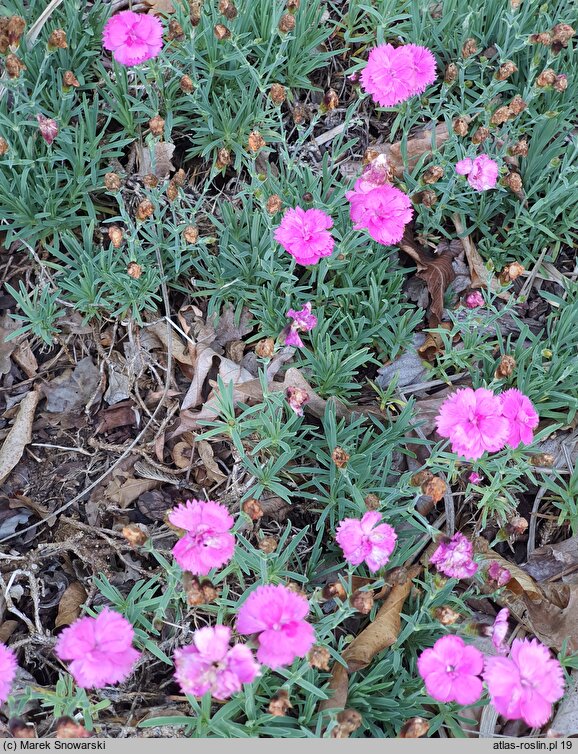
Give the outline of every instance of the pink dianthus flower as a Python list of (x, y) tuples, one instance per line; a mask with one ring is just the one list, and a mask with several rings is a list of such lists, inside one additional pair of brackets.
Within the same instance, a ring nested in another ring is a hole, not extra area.
[(508, 583), (511, 578), (511, 574), (509, 570), (501, 565), (498, 561), (492, 561), (487, 570), (487, 575), (490, 580), (496, 583), (497, 587), (501, 587)]
[(465, 303), (466, 307), (472, 309), (484, 306), (484, 299), (480, 291), (475, 291), (468, 293), (465, 299)]
[(356, 183), (353, 191), (346, 192), (346, 196), (350, 203), (350, 216), (356, 229), (366, 229), (371, 237), (378, 242), (386, 246), (398, 243), (402, 239), (405, 226), (411, 219), (413, 215), (410, 197), (399, 189), (389, 184), (378, 186), (371, 188), (366, 179), (360, 178)]
[(285, 345), (297, 347), (303, 347), (304, 344), (298, 334), (299, 331), (306, 332), (312, 330), (317, 324), (317, 317), (311, 313), (312, 309), (312, 303), (306, 302), (301, 310), (297, 311), (290, 309), (285, 316), (292, 318), (293, 322), (289, 325), (289, 330), (285, 338)]
[(458, 161), (455, 166), (456, 172), (460, 175), (468, 175), (467, 180), (471, 187), (478, 191), (482, 191), (494, 188), (497, 182), (499, 169), (497, 163), (486, 154), (482, 154), (473, 159), (468, 158)]
[(479, 485), (482, 480), (482, 476), (476, 472), (473, 472), (469, 475), (468, 480), (471, 484), (478, 485)]
[(449, 542), (441, 542), (430, 559), (430, 563), (434, 564), (440, 572), (449, 577), (459, 579), (472, 577), (477, 571), (479, 566), (473, 561), (473, 544), (462, 534), (458, 531)]
[(281, 222), (274, 234), (275, 240), (290, 254), (294, 257), (297, 263), (304, 265), (316, 264), (321, 258), (331, 256), (334, 248), (334, 240), (329, 231), (333, 224), (332, 218), (322, 211), (315, 208), (304, 210), (300, 207), (287, 209)]
[(454, 635), (446, 635), (436, 641), (433, 647), (424, 650), (418, 659), (418, 670), (425, 683), (427, 691), (434, 699), (443, 702), (454, 701), (462, 705), (470, 705), (476, 702), (482, 694), (483, 686), (479, 676), (483, 669), (484, 661), (483, 655), (476, 647), (465, 644), (462, 638)]
[(503, 608), (498, 612), (490, 632), (493, 645), (497, 649), (500, 654), (507, 654), (508, 648), (507, 644), (505, 642), (505, 638), (507, 634), (508, 628), (509, 611), (508, 608)]
[(422, 46), (412, 44), (408, 44), (403, 49), (410, 51), (413, 60), (414, 82), (414, 94), (422, 93), (431, 84), (436, 80), (436, 63), (435, 58), (431, 51), (427, 48)]
[(383, 44), (372, 49), (369, 54), (367, 63), (360, 76), (363, 89), (372, 96), (373, 100), (382, 107), (389, 107), (398, 104), (416, 94), (424, 91), (427, 85), (432, 84), (436, 76), (436, 67), (435, 60), (429, 49), (416, 45), (406, 45), (395, 48), (390, 44)]
[(523, 719), (530, 727), (542, 727), (551, 716), (552, 704), (562, 698), (564, 691), (564, 675), (560, 663), (552, 657), (547, 647), (536, 640), (515, 639), (512, 645), (510, 657), (487, 657), (483, 676), (487, 685), (491, 701), (497, 711), (507, 719)]
[(131, 673), (140, 653), (132, 647), (134, 632), (132, 625), (121, 614), (105, 607), (95, 618), (88, 616), (78, 619), (62, 632), (56, 644), (55, 651), (60, 660), (70, 661), (69, 670), (78, 686), (84, 688), (99, 688), (126, 680)]
[(172, 552), (179, 566), (197, 576), (206, 576), (212, 568), (219, 567), (230, 561), (233, 556), (235, 541), (234, 536), (230, 531), (234, 522), (226, 507), (214, 501), (189, 500), (173, 509), (168, 517), (171, 524), (187, 532), (174, 546)]
[(179, 648), (175, 651), (175, 677), (183, 692), (195, 696), (202, 696), (209, 691), (215, 699), (224, 700), (241, 691), (243, 683), (251, 683), (259, 674), (259, 665), (255, 660), (250, 649), (242, 644), (236, 644), (230, 648), (231, 628), (218, 625), (214, 627), (203, 627), (194, 632), (192, 645)]
[(382, 515), (376, 511), (367, 511), (360, 520), (347, 518), (340, 522), (336, 532), (336, 540), (342, 549), (346, 560), (353, 566), (365, 562), (371, 572), (377, 571), (388, 562), (397, 540), (397, 535), (393, 527), (386, 523), (382, 523)]
[(257, 587), (240, 607), (236, 624), (237, 631), (242, 634), (258, 634), (259, 647), (257, 653), (257, 660), (273, 669), (291, 664), (296, 657), (304, 657), (311, 648), (315, 640), (314, 629), (305, 619), (309, 611), (309, 605), (307, 599), (282, 585), (265, 585)]
[(482, 388), (474, 390), (470, 387), (457, 390), (444, 401), (436, 418), (437, 431), (442, 437), (450, 439), (453, 452), (468, 460), (477, 460), (487, 451), (494, 452), (503, 448), (510, 432), (508, 419), (503, 416), (502, 401), (489, 390)]
[(533, 430), (538, 426), (539, 420), (539, 416), (529, 398), (516, 389), (512, 388), (504, 392), (500, 396), (502, 407), (502, 413), (509, 423), (509, 433), (505, 443), (511, 447), (516, 448), (522, 443), (526, 445), (530, 444), (533, 440)]
[(163, 47), (163, 28), (161, 23), (155, 15), (135, 13), (129, 9), (115, 14), (108, 19), (103, 30), (103, 45), (105, 49), (112, 51), (114, 59), (121, 64), (129, 66), (140, 64), (157, 56)]
[(48, 145), (52, 144), (59, 132), (58, 124), (56, 120), (48, 118), (41, 114), (37, 114), (36, 116), (39, 126), (39, 130), (42, 137)]
[(0, 704), (3, 704), (8, 698), (16, 674), (17, 666), (16, 656), (12, 650), (4, 644), (0, 644)]

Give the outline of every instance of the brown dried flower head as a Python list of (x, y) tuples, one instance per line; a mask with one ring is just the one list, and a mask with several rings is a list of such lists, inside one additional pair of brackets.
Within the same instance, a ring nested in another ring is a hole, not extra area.
[(331, 656), (329, 652), (325, 647), (318, 645), (314, 645), (308, 655), (309, 665), (320, 670), (329, 671), (329, 663)]
[(508, 188), (515, 194), (519, 194), (523, 189), (523, 185), (521, 177), (519, 173), (515, 172), (510, 172), (502, 179), (502, 183)]
[(127, 274), (133, 279), (138, 280), (142, 275), (143, 271), (141, 265), (134, 261), (131, 261), (128, 265), (127, 270)]
[(117, 173), (113, 172), (105, 173), (104, 179), (104, 183), (107, 190), (111, 192), (118, 192), (121, 187), (121, 182), (120, 178)]
[(294, 123), (298, 125), (304, 122), (307, 116), (307, 110), (305, 106), (299, 103), (297, 103), (293, 109), (292, 115)]
[(185, 183), (186, 179), (186, 174), (183, 168), (179, 168), (171, 180), (179, 187), (183, 187)]
[(530, 462), (533, 466), (549, 468), (553, 467), (555, 462), (555, 458), (552, 454), (546, 453), (538, 453), (540, 454), (535, 454), (530, 457)]
[(217, 598), (218, 594), (217, 590), (209, 579), (205, 579), (201, 582), (196, 576), (187, 571), (183, 575), (183, 585), (186, 597), (187, 603), (190, 607), (209, 604)]
[(445, 70), (444, 77), (444, 82), (448, 84), (452, 83), (457, 79), (458, 75), (458, 67), (455, 63), (451, 62), (447, 66)]
[(434, 477), (434, 475), (431, 471), (426, 469), (418, 472), (410, 478), (410, 484), (417, 487), (417, 486), (421, 487)]
[(108, 229), (108, 236), (114, 248), (120, 248), (123, 243), (124, 235), (123, 231), (120, 227), (116, 226), (110, 226)]
[(423, 494), (431, 497), (433, 502), (436, 503), (443, 499), (447, 489), (447, 486), (444, 480), (437, 476), (432, 476), (432, 478), (426, 481), (421, 487)]
[(471, 56), (476, 54), (478, 52), (478, 48), (476, 40), (472, 38), (468, 38), (464, 43), (461, 50), (463, 59), (466, 59)]
[(399, 738), (417, 738), (425, 736), (429, 729), (429, 723), (426, 719), (419, 717), (412, 717), (404, 723), (399, 733)]
[(170, 180), (167, 186), (166, 193), (167, 198), (170, 202), (174, 202), (177, 198), (179, 194), (179, 189), (177, 185), (174, 180)]
[(434, 612), (435, 617), (442, 625), (447, 626), (455, 624), (461, 617), (459, 613), (456, 612), (447, 605), (443, 605), (443, 606), (436, 608)]
[(512, 113), (509, 106), (501, 106), (493, 113), (490, 119), (490, 125), (500, 125), (506, 122), (512, 115)]
[(339, 98), (337, 92), (333, 89), (329, 89), (325, 94), (322, 101), (320, 109), (322, 112), (326, 112), (331, 111), (335, 109), (339, 106)]
[(459, 136), (463, 137), (467, 135), (469, 130), (468, 123), (466, 119), (462, 117), (459, 117), (453, 120), (453, 131)]
[(290, 702), (288, 692), (281, 688), (271, 699), (268, 706), (268, 710), (269, 714), (279, 717), (286, 716), (288, 711), (293, 706)]
[(286, 97), (286, 90), (284, 86), (278, 83), (271, 84), (271, 87), (269, 93), (270, 98), (275, 105), (281, 105), (285, 101)]
[(347, 595), (345, 590), (341, 582), (337, 581), (335, 582), (330, 582), (325, 585), (322, 591), (322, 600), (327, 601), (337, 598), (342, 601), (345, 601)]
[(520, 516), (515, 516), (508, 522), (505, 528), (507, 533), (512, 536), (517, 537), (521, 536), (525, 533), (528, 528), (528, 520)]
[(526, 138), (522, 138), (517, 142), (508, 150), (510, 155), (515, 156), (521, 156), (526, 157), (528, 154), (528, 150), (529, 146)]
[(0, 137), (0, 157), (4, 156), (9, 150), (9, 146), (7, 141), (2, 137)]
[(55, 29), (51, 34), (48, 41), (48, 45), (49, 49), (65, 49), (68, 47), (67, 42), (66, 32), (62, 29)]
[(238, 14), (237, 10), (232, 0), (220, 0), (219, 5), (219, 12), (223, 14), (229, 21), (235, 19)]
[(187, 226), (183, 233), (184, 238), (187, 243), (192, 245), (196, 243), (199, 237), (199, 233), (198, 229), (194, 226)]
[(426, 189), (415, 196), (415, 202), (424, 206), (430, 208), (434, 206), (438, 199), (436, 192), (430, 189)]
[(258, 546), (260, 550), (266, 554), (271, 554), (276, 550), (278, 545), (278, 541), (275, 537), (271, 536), (265, 536), (259, 541)]
[(500, 66), (498, 70), (495, 75), (495, 78), (500, 81), (506, 80), (518, 70), (517, 66), (513, 62), (508, 60)]
[(68, 89), (73, 87), (76, 88), (80, 86), (79, 82), (76, 77), (72, 71), (68, 70), (63, 75), (63, 86)]
[(338, 468), (344, 468), (349, 460), (350, 456), (343, 448), (337, 446), (333, 451), (331, 456), (333, 461)]
[(159, 183), (159, 180), (157, 176), (153, 174), (148, 174), (143, 177), (142, 182), (145, 187), (153, 189), (157, 187)]
[(296, 23), (294, 16), (288, 13), (281, 16), (278, 27), (281, 33), (289, 33), (295, 29)]
[(181, 90), (185, 93), (192, 93), (195, 89), (193, 81), (190, 76), (185, 74), (181, 78), (179, 84)]
[(496, 379), (504, 379), (511, 376), (513, 374), (516, 367), (516, 360), (511, 356), (505, 353), (501, 358), (497, 368), (494, 375)]
[(266, 141), (258, 130), (254, 130), (249, 134), (248, 141), (248, 148), (250, 152), (256, 153), (266, 145)]
[(510, 111), (513, 116), (517, 116), (527, 108), (527, 104), (520, 95), (516, 95), (511, 101), (508, 106)]
[(374, 604), (374, 597), (372, 592), (357, 590), (350, 596), (350, 605), (360, 613), (365, 615), (369, 614)]
[(557, 76), (555, 81), (553, 85), (554, 90), (561, 93), (565, 91), (568, 87), (568, 80), (566, 74), (561, 74)]
[(23, 720), (19, 718), (11, 718), (8, 722), (8, 728), (13, 738), (20, 739), (30, 739), (38, 737), (37, 736), (34, 724), (28, 724)]
[(422, 177), (423, 182), (427, 184), (433, 184), (437, 182), (442, 178), (444, 174), (444, 168), (438, 165), (433, 165), (428, 168), (424, 173)]
[(9, 40), (7, 34), (1, 33), (0, 31), (0, 53), (1, 55), (5, 55), (8, 51), (10, 49)]
[(505, 266), (499, 276), (499, 280), (503, 285), (513, 281), (517, 279), (521, 275), (525, 272), (525, 268), (518, 262), (514, 262), (510, 264)]
[(299, 9), (300, 5), (300, 0), (287, 0), (287, 4), (286, 6), (288, 11), (292, 13), (294, 13)]
[(162, 136), (164, 132), (165, 120), (158, 114), (149, 120), (149, 128), (152, 134), (157, 137)]
[(547, 46), (551, 46), (553, 40), (551, 32), (548, 31), (530, 35), (529, 40), (530, 44), (541, 44)]
[(214, 27), (214, 34), (218, 41), (222, 41), (230, 37), (231, 35), (230, 31), (225, 25), (221, 24), (216, 24)]
[(551, 33), (552, 43), (558, 44), (562, 47), (567, 47), (568, 42), (576, 33), (575, 29), (567, 23), (558, 23), (552, 28)]
[(92, 735), (82, 724), (78, 723), (71, 718), (67, 716), (58, 719), (55, 724), (56, 730), (56, 738), (62, 739), (73, 738), (90, 738)]
[(221, 170), (227, 167), (232, 164), (232, 156), (230, 150), (224, 147), (219, 149), (217, 153), (217, 158), (216, 167)]
[(351, 708), (344, 710), (337, 715), (337, 724), (331, 731), (331, 738), (347, 738), (361, 726), (362, 722), (362, 718), (359, 712)]
[(143, 546), (148, 540), (149, 536), (147, 528), (142, 524), (131, 523), (123, 528), (121, 533), (131, 547), (135, 548)]
[(189, 0), (189, 10), (191, 25), (195, 27), (198, 26), (201, 20), (201, 11), (203, 0)]
[(273, 338), (266, 338), (261, 340), (256, 344), (255, 349), (255, 353), (258, 358), (262, 358), (264, 359), (272, 357), (275, 351), (275, 342)]
[(180, 23), (175, 19), (170, 19), (168, 28), (167, 41), (180, 41), (184, 39), (184, 32), (182, 27)]
[(5, 57), (4, 64), (6, 72), (11, 79), (15, 79), (19, 77), (21, 72), (27, 68), (22, 61), (12, 52)]
[(481, 143), (490, 137), (490, 130), (486, 127), (480, 125), (472, 137), (472, 144), (479, 144)]
[(380, 509), (381, 502), (378, 496), (373, 493), (370, 493), (364, 498), (364, 502), (367, 509), (371, 511)]
[(267, 212), (271, 215), (275, 215), (282, 209), (283, 205), (281, 198), (276, 194), (272, 194), (268, 199), (266, 205)]
[(138, 204), (136, 212), (136, 216), (138, 220), (143, 221), (150, 217), (154, 212), (154, 206), (152, 202), (148, 199), (144, 199)]
[(264, 515), (263, 510), (258, 500), (254, 498), (250, 498), (243, 503), (242, 508), (243, 512), (247, 515), (254, 521), (258, 521)]
[(6, 27), (6, 31), (8, 39), (9, 45), (14, 48), (18, 46), (26, 25), (26, 21), (23, 17), (16, 15), (12, 15), (8, 20)]

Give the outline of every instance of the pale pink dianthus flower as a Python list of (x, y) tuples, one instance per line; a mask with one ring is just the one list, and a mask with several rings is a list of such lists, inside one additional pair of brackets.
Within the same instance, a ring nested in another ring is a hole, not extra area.
[(425, 649), (418, 659), (417, 665), (419, 673), (425, 682), (427, 692), (435, 699), (442, 702), (449, 702), (454, 701), (462, 705), (470, 705), (476, 702), (480, 697), (483, 689), (482, 682), (479, 677), (483, 669), (484, 661), (483, 655), (476, 647), (465, 644), (462, 638), (454, 635), (447, 635), (437, 640), (432, 648)]
[(449, 542), (441, 542), (433, 554), (430, 559), (430, 563), (434, 564), (439, 571), (448, 577), (457, 579), (468, 578), (474, 575), (478, 571), (478, 566), (473, 560), (473, 544), (462, 534), (458, 531)]
[(311, 313), (312, 309), (312, 303), (306, 302), (302, 309), (298, 311), (290, 309), (285, 315), (293, 320), (289, 327), (285, 340), (285, 345), (297, 347), (303, 347), (304, 344), (299, 336), (299, 331), (306, 332), (312, 330), (317, 324), (317, 317)]
[(168, 518), (171, 524), (187, 532), (175, 545), (172, 551), (177, 562), (182, 569), (198, 576), (206, 576), (212, 568), (217, 568), (230, 561), (233, 556), (235, 544), (234, 536), (230, 531), (234, 522), (226, 507), (214, 501), (202, 501), (193, 499), (179, 505), (171, 511)]
[(479, 459), (485, 451), (495, 452), (503, 448), (510, 432), (508, 419), (503, 416), (502, 401), (489, 390), (482, 388), (474, 390), (470, 388), (462, 388), (450, 395), (442, 404), (436, 419), (437, 431), (442, 437), (450, 439), (453, 452), (470, 461)]
[(305, 619), (309, 611), (309, 605), (307, 599), (282, 585), (264, 585), (256, 588), (240, 607), (236, 624), (237, 631), (243, 635), (258, 634), (258, 644), (257, 659), (263, 664), (273, 669), (291, 664), (295, 658), (305, 656), (311, 648), (315, 640), (314, 629)]
[(304, 416), (304, 411), (303, 406), (310, 401), (310, 397), (306, 390), (298, 387), (289, 386), (285, 392), (288, 403), (290, 407), (297, 416)]
[(467, 175), (467, 180), (471, 187), (478, 191), (483, 191), (491, 189), (495, 187), (497, 182), (499, 169), (497, 163), (486, 154), (482, 154), (474, 158), (466, 158), (457, 162), (455, 167), (456, 171), (459, 175)]
[(55, 647), (56, 654), (62, 661), (70, 661), (69, 670), (78, 686), (84, 688), (100, 688), (126, 680), (131, 673), (140, 654), (132, 645), (134, 631), (130, 622), (119, 613), (105, 607), (96, 617), (86, 616), (78, 619), (62, 632)]
[(499, 396), (502, 404), (502, 413), (509, 423), (509, 433), (505, 443), (511, 447), (516, 448), (522, 443), (526, 445), (531, 444), (533, 440), (533, 430), (539, 425), (539, 416), (529, 398), (520, 391), (513, 388), (504, 392)]
[(402, 239), (405, 226), (412, 219), (413, 213), (410, 197), (399, 189), (387, 183), (379, 186), (371, 187), (366, 179), (360, 178), (355, 185), (354, 190), (346, 192), (346, 196), (350, 203), (350, 216), (356, 229), (366, 229), (371, 237), (378, 242), (386, 246), (396, 244)]
[(494, 646), (500, 654), (507, 654), (508, 650), (508, 647), (505, 641), (508, 629), (509, 612), (508, 608), (503, 608), (498, 612), (493, 625), (490, 629), (490, 635)]
[(539, 728), (547, 722), (552, 712), (552, 704), (561, 699), (564, 693), (564, 675), (560, 663), (552, 657), (548, 648), (535, 639), (514, 639), (509, 657), (487, 657), (483, 676), (488, 688), (491, 701), (498, 713), (507, 719), (523, 719), (529, 726)]
[(130, 10), (125, 10), (110, 17), (103, 28), (103, 45), (105, 49), (112, 51), (114, 59), (121, 64), (130, 66), (142, 63), (157, 56), (161, 51), (163, 44), (162, 34), (163, 30), (162, 24), (156, 16), (148, 14), (136, 13)]
[(346, 560), (353, 566), (365, 562), (371, 572), (375, 572), (387, 563), (395, 547), (397, 535), (393, 527), (386, 523), (382, 523), (382, 515), (376, 511), (367, 511), (360, 520), (348, 518), (341, 521), (336, 531), (336, 540), (342, 549)]
[(195, 696), (201, 696), (209, 692), (215, 699), (225, 700), (241, 690), (243, 684), (252, 682), (259, 674), (259, 665), (255, 660), (249, 647), (240, 643), (230, 646), (231, 628), (218, 625), (214, 627), (204, 627), (194, 631), (192, 644), (175, 650), (175, 677), (183, 692)]
[(281, 222), (274, 234), (274, 238), (287, 252), (293, 256), (298, 264), (305, 265), (314, 265), (323, 257), (331, 256), (334, 248), (334, 240), (329, 230), (333, 225), (332, 219), (324, 212), (315, 208), (304, 210), (300, 207), (287, 209)]
[(13, 682), (16, 675), (17, 665), (16, 657), (13, 651), (4, 644), (0, 644), (0, 704), (3, 704), (7, 699), (10, 693)]

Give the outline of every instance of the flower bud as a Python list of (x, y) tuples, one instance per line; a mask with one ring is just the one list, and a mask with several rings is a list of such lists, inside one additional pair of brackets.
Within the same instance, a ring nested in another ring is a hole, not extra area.
[(122, 528), (122, 534), (131, 547), (135, 548), (143, 546), (148, 540), (149, 536), (147, 528), (141, 524), (132, 523)]
[(219, 12), (225, 16), (229, 20), (234, 20), (238, 13), (236, 8), (232, 0), (220, 0), (219, 5)]
[(288, 710), (292, 708), (292, 705), (289, 699), (288, 692), (284, 689), (280, 689), (271, 699), (268, 706), (268, 710), (269, 714), (279, 717), (287, 715)]
[(429, 730), (429, 722), (423, 718), (419, 717), (412, 717), (404, 723), (399, 733), (399, 738), (417, 738), (425, 736)]
[(509, 106), (501, 106), (493, 113), (490, 119), (490, 125), (500, 125), (506, 122), (510, 118), (512, 114)]
[(181, 91), (188, 94), (193, 92), (195, 88), (192, 78), (188, 75), (184, 74), (181, 78), (179, 84)]
[(214, 34), (218, 41), (222, 41), (230, 37), (231, 35), (230, 31), (225, 25), (221, 24), (216, 24), (214, 27)]
[(264, 514), (263, 510), (258, 500), (250, 498), (244, 502), (242, 506), (242, 511), (247, 515), (254, 521), (258, 521)]
[(51, 34), (48, 41), (48, 49), (52, 51), (56, 49), (65, 49), (68, 47), (67, 42), (66, 32), (62, 29), (55, 29)]
[(39, 129), (42, 137), (48, 145), (52, 144), (58, 134), (59, 130), (57, 122), (42, 115), (38, 114), (36, 117), (39, 125)]
[(194, 226), (187, 226), (183, 232), (183, 236), (187, 244), (193, 245), (197, 242), (199, 235), (198, 229)]
[(439, 181), (444, 176), (444, 171), (443, 167), (436, 165), (430, 167), (423, 173), (422, 178), (423, 182), (427, 184), (433, 184)]
[(521, 156), (526, 157), (528, 154), (528, 143), (526, 138), (522, 138), (508, 150), (510, 155), (515, 156)]
[(15, 79), (19, 77), (21, 72), (27, 68), (22, 61), (13, 53), (11, 53), (6, 56), (4, 61), (4, 65), (6, 72), (11, 79)]
[(283, 206), (282, 200), (277, 194), (273, 194), (267, 199), (266, 207), (268, 214), (273, 215), (277, 214), (281, 210)]
[(459, 136), (466, 136), (468, 132), (468, 123), (466, 119), (462, 117), (459, 117), (453, 120), (453, 131)]
[(154, 205), (149, 199), (145, 199), (141, 201), (137, 207), (136, 216), (138, 220), (143, 221), (150, 217), (154, 212)]
[(331, 738), (347, 738), (361, 726), (362, 720), (360, 713), (353, 709), (345, 709), (337, 715), (337, 724), (331, 731)]
[(349, 460), (350, 457), (343, 448), (337, 446), (333, 451), (331, 457), (333, 461), (338, 468), (344, 468)]
[(265, 536), (259, 541), (258, 546), (259, 550), (260, 550), (266, 554), (271, 554), (276, 550), (278, 545), (278, 541), (275, 537), (271, 536)]
[(557, 76), (553, 86), (556, 92), (563, 92), (567, 89), (568, 85), (568, 80), (566, 74), (561, 74)]
[(504, 379), (511, 376), (513, 374), (516, 367), (516, 360), (511, 356), (506, 354), (502, 356), (502, 357), (495, 372), (495, 379)]
[(262, 359), (270, 358), (273, 356), (275, 349), (275, 341), (271, 338), (266, 338), (261, 340), (256, 344), (255, 349), (255, 353), (258, 358), (264, 358)]
[(289, 33), (295, 29), (296, 23), (294, 16), (290, 14), (285, 14), (281, 16), (279, 23), (278, 28), (281, 33)]
[(157, 137), (162, 136), (164, 132), (165, 120), (157, 114), (148, 121), (149, 128), (152, 134)]
[(484, 300), (482, 294), (478, 291), (470, 291), (465, 298), (465, 304), (467, 308), (472, 309), (484, 306)]
[(108, 236), (114, 248), (120, 248), (123, 243), (124, 234), (121, 228), (117, 226), (110, 226), (108, 229)]
[(4, 156), (9, 150), (9, 146), (7, 141), (2, 137), (0, 137), (0, 157)]
[(458, 76), (458, 68), (456, 64), (452, 62), (448, 64), (445, 70), (444, 77), (444, 82), (449, 84), (456, 80)]
[(500, 81), (506, 80), (518, 70), (517, 66), (511, 61), (507, 61), (501, 65), (495, 75), (495, 78)]
[(436, 608), (434, 612), (435, 617), (442, 625), (447, 626), (455, 624), (462, 616), (446, 605)]
[(472, 144), (479, 144), (481, 143), (490, 137), (490, 132), (487, 127), (479, 126), (472, 137)]
[(117, 174), (113, 172), (105, 173), (104, 180), (104, 184), (107, 190), (111, 192), (118, 192), (121, 187), (121, 182), (120, 178)]
[(370, 493), (364, 498), (364, 502), (367, 510), (371, 511), (378, 510), (381, 504), (380, 500), (378, 496), (372, 493)]
[(142, 268), (136, 261), (131, 261), (128, 265), (127, 270), (127, 274), (133, 279), (138, 280), (142, 275)]
[(278, 83), (271, 84), (271, 87), (269, 93), (270, 98), (275, 105), (281, 105), (285, 101), (286, 97), (286, 90), (284, 86)]
[(462, 47), (462, 58), (466, 59), (471, 56), (476, 54), (478, 51), (477, 43), (475, 39), (469, 37), (464, 43)]
[(220, 170), (224, 169), (232, 163), (232, 158), (230, 150), (224, 147), (218, 150), (217, 155), (216, 167)]
[(182, 27), (180, 23), (175, 19), (170, 19), (169, 24), (167, 38), (168, 41), (180, 41), (184, 39), (184, 32)]
[(508, 106), (511, 116), (517, 116), (527, 108), (527, 103), (517, 94), (511, 101)]
[(68, 70), (63, 75), (63, 89), (68, 90), (71, 88), (78, 88), (80, 85), (77, 79), (72, 71)]
[(515, 172), (509, 172), (502, 180), (503, 185), (510, 189), (514, 194), (518, 194), (523, 191), (523, 186), (521, 177), (519, 173)]
[(311, 667), (316, 668), (320, 670), (329, 671), (329, 663), (331, 656), (329, 652), (325, 647), (318, 645), (314, 645), (308, 655), (308, 660)]
[(350, 602), (351, 606), (361, 614), (366, 615), (370, 613), (374, 603), (373, 592), (357, 590), (351, 595)]
[(266, 141), (262, 136), (259, 131), (255, 130), (249, 134), (248, 141), (248, 148), (250, 152), (256, 153), (266, 145)]
[(525, 270), (523, 266), (517, 262), (514, 262), (510, 264), (505, 266), (499, 276), (499, 279), (502, 285), (509, 283), (517, 279)]

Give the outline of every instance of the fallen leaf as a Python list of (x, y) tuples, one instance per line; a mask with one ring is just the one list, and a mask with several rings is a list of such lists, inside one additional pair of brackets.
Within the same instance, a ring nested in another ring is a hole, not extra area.
[(574, 536), (564, 541), (553, 544), (548, 544), (534, 550), (528, 558), (527, 562), (521, 568), (538, 582), (542, 582), (555, 576), (564, 571), (568, 571), (574, 566), (578, 566), (578, 536)]
[(119, 427), (135, 425), (137, 420), (137, 413), (132, 401), (126, 401), (123, 403), (108, 407), (103, 409), (97, 414), (96, 419), (98, 423), (94, 434), (102, 434), (107, 433)]
[(32, 439), (32, 426), (36, 408), (41, 396), (39, 390), (33, 390), (25, 395), (20, 404), (18, 412), (11, 428), (0, 449), (0, 484), (4, 481), (20, 460), (26, 446)]
[(142, 144), (135, 144), (136, 156), (137, 164), (139, 169), (137, 175), (142, 176), (152, 174), (161, 180), (166, 179), (175, 168), (171, 160), (175, 149), (175, 145), (168, 142), (159, 142), (150, 146)]
[(115, 503), (122, 508), (127, 508), (130, 504), (144, 493), (152, 490), (159, 486), (158, 480), (135, 478), (122, 471), (117, 474), (113, 471), (113, 478), (108, 484), (104, 491), (104, 497), (108, 500)]
[(423, 363), (423, 358), (418, 354), (418, 349), (423, 346), (426, 340), (426, 336), (422, 333), (416, 333), (413, 337), (411, 345), (403, 354), (392, 362), (378, 369), (378, 376), (375, 382), (383, 389), (387, 388), (396, 377), (397, 379), (396, 387), (402, 387), (412, 385), (417, 383), (422, 379), (426, 372), (426, 368)]
[(501, 291), (501, 287), (498, 281), (491, 271), (487, 269), (483, 260), (476, 248), (470, 236), (465, 234), (465, 230), (462, 222), (458, 214), (453, 214), (452, 219), (454, 226), (463, 246), (469, 266), (471, 282), (471, 288), (483, 288), (487, 289), (489, 284), (492, 292), (498, 292), (499, 297), (503, 299), (508, 300), (510, 296), (507, 292)]
[(386, 155), (388, 163), (395, 177), (399, 178), (403, 177), (405, 171), (410, 172), (415, 168), (422, 155), (432, 152), (432, 135), (436, 150), (449, 138), (448, 128), (445, 124), (439, 124), (433, 129), (424, 129), (415, 133), (406, 143), (406, 150), (407, 159), (404, 158), (403, 140), (390, 144), (372, 144), (367, 149)]
[(71, 625), (81, 614), (81, 608), (87, 598), (87, 593), (83, 586), (80, 582), (76, 581), (70, 584), (65, 591), (60, 600), (58, 611), (55, 621), (55, 628)]
[(558, 737), (565, 737), (576, 736), (578, 732), (578, 675), (575, 670), (571, 672), (571, 681), (560, 703), (553, 721), (550, 726), (550, 731), (554, 732)]
[(185, 364), (191, 366), (193, 365), (193, 360), (186, 345), (182, 341), (170, 326), (168, 332), (166, 322), (162, 320), (151, 325), (146, 328), (148, 332), (153, 333), (160, 342), (165, 348), (169, 347), (168, 333), (170, 333), (170, 349), (173, 358), (181, 364)]
[(174, 13), (175, 9), (173, 3), (169, 0), (144, 0), (145, 5), (149, 8), (149, 13), (153, 15), (167, 16)]
[(38, 369), (38, 364), (27, 338), (21, 342), (15, 341), (17, 345), (12, 355), (12, 357), (15, 362), (24, 372), (29, 379), (36, 376)]
[(208, 320), (214, 324), (215, 334), (215, 340), (219, 345), (224, 346), (231, 341), (240, 340), (252, 331), (254, 327), (253, 316), (248, 308), (244, 307), (241, 312), (238, 325), (235, 320), (235, 309), (231, 303), (225, 305), (218, 320), (215, 314)]
[(203, 402), (203, 391), (207, 379), (214, 364), (216, 369), (215, 380), (217, 375), (227, 384), (232, 381), (234, 385), (252, 380), (252, 375), (240, 365), (218, 354), (210, 348), (197, 344), (197, 359), (194, 377), (181, 405), (181, 410), (199, 407)]
[(119, 354), (116, 355), (120, 363), (108, 363), (108, 387), (104, 395), (104, 400), (111, 406), (126, 400), (131, 396), (131, 381), (127, 372), (127, 361)]
[[(433, 363), (438, 355), (444, 352), (444, 343), (441, 332), (436, 331), (428, 331), (422, 345), (417, 349), (419, 355), (422, 359)], [(448, 331), (452, 329), (452, 323), (443, 322), (438, 326)]]
[(7, 340), (8, 335), (17, 328), (16, 322), (8, 315), (4, 315), (0, 320), (0, 375), (9, 374), (11, 367), (11, 356), (17, 345), (17, 340)]
[(74, 413), (86, 407), (89, 401), (95, 397), (101, 380), (99, 369), (95, 365), (90, 357), (86, 357), (76, 364), (74, 370), (68, 369), (62, 374), (54, 378), (50, 383), (43, 385), (42, 389), (46, 398), (46, 411), (53, 413)]

